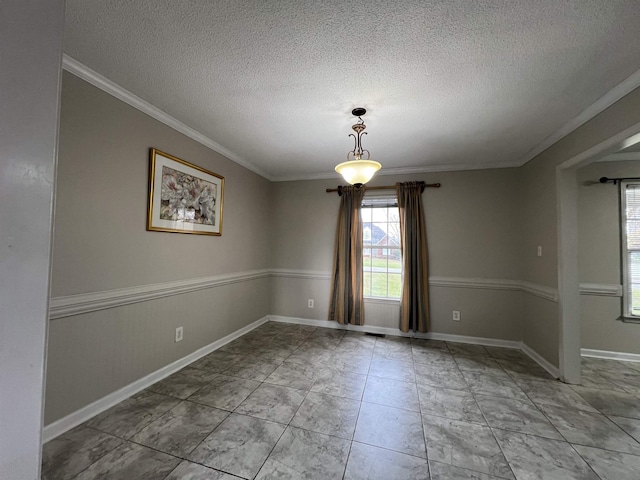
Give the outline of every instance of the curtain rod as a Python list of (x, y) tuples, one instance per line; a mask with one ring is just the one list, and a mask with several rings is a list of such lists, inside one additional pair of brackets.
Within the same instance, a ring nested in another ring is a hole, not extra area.
[[(370, 187), (363, 186), (367, 190), (388, 190), (393, 189), (394, 191), (397, 187), (397, 185), (390, 186), (386, 186)], [(340, 196), (343, 186), (339, 186), (336, 188), (327, 188), (326, 191), (328, 193), (337, 192)], [(440, 188), (441, 184), (439, 183), (434, 183), (430, 184), (423, 184), (423, 188), (431, 187), (432, 188)]]
[(619, 181), (630, 180), (640, 180), (640, 177), (627, 177), (615, 178), (601, 177), (599, 180), (600, 183), (605, 183), (612, 182), (615, 186)]

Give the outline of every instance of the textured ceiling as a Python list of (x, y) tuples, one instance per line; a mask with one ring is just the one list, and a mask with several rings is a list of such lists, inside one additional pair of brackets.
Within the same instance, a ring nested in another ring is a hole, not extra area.
[(520, 164), (548, 138), (623, 81), (640, 70), (640, 10), (638, 1), (606, 0), (402, 1), (326, 0), (217, 1), (193, 0), (67, 0), (65, 53), (226, 148), (272, 179), (311, 178), (329, 175), (354, 144), (347, 136), (354, 119), (349, 112), (356, 106), (365, 106), (368, 136), (362, 142), (386, 171), (473, 168)]

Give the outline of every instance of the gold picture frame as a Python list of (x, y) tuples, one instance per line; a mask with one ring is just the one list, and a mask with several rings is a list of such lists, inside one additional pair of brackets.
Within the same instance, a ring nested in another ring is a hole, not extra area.
[(147, 230), (156, 231), (220, 236), (222, 232), (222, 224), (224, 189), (224, 177), (154, 148), (150, 149), (150, 173)]

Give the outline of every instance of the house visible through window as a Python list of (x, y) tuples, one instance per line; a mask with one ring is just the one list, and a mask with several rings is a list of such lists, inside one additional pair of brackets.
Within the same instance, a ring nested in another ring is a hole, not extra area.
[(623, 317), (640, 320), (640, 183), (622, 182), (621, 187), (622, 196), (621, 201), (621, 222), (623, 289)]
[(380, 298), (399, 299), (401, 295), (402, 260), (401, 256), (399, 216), (396, 197), (365, 197), (362, 206), (363, 238), (363, 264), (364, 296), (370, 298)]

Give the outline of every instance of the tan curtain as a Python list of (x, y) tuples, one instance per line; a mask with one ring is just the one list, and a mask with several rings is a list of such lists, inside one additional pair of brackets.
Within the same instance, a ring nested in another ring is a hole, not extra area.
[(424, 333), (428, 331), (430, 322), (429, 311), (428, 280), (428, 254), (424, 212), (422, 200), (422, 193), (424, 189), (424, 182), (407, 182), (397, 184), (401, 243), (403, 262), (403, 281), (400, 314), (400, 329), (403, 333), (411, 330)]
[(364, 325), (363, 275), (362, 270), (363, 257), (362, 244), (363, 231), (361, 219), (361, 206), (364, 194), (364, 188), (341, 187), (341, 199), (336, 232), (333, 267), (333, 278), (331, 292), (331, 301), (329, 311), (329, 320), (334, 320), (342, 324)]

